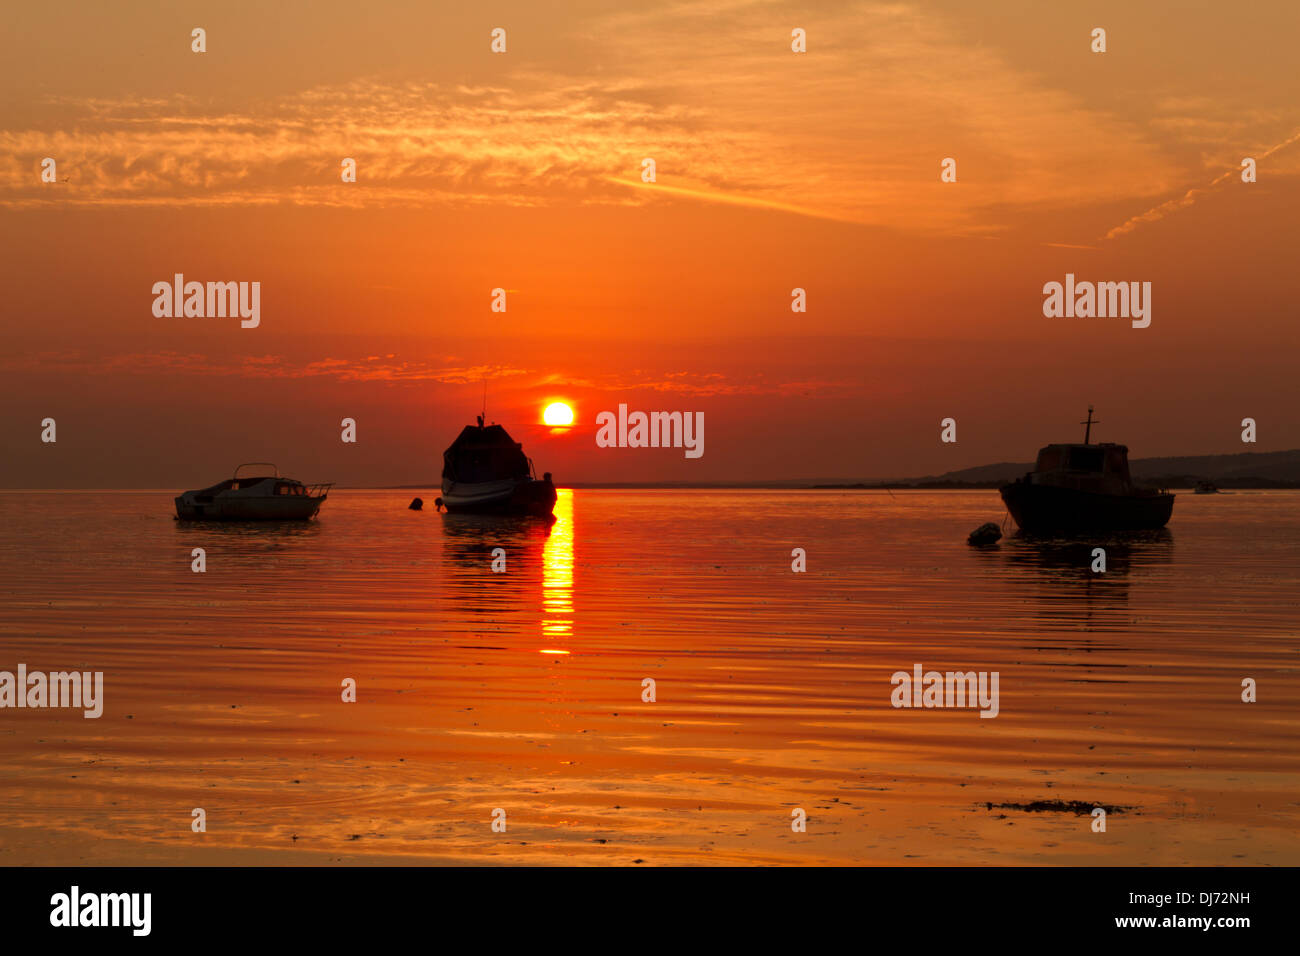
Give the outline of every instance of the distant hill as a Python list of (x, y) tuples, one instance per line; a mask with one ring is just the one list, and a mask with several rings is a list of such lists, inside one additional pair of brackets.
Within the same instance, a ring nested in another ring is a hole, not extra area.
[[(1300, 449), (1278, 452), (1253, 452), (1218, 455), (1163, 457), (1130, 460), (1130, 469), (1135, 480), (1145, 483), (1168, 485), (1190, 485), (1199, 480), (1209, 480), (1222, 487), (1300, 487)], [(952, 471), (939, 475), (891, 482), (892, 486), (941, 487), (995, 486), (1017, 479), (1033, 469), (1033, 463), (1010, 463), (1005, 462)]]
[(1281, 452), (1263, 453), (1241, 453), (1226, 455), (1155, 458), (1135, 460), (1131, 466), (1136, 476), (1193, 475), (1217, 482), (1228, 482), (1249, 479), (1262, 479), (1285, 482), (1300, 482), (1300, 448)]
[[(1133, 459), (1129, 464), (1134, 478), (1142, 484), (1181, 488), (1191, 487), (1201, 480), (1208, 480), (1223, 488), (1300, 488), (1300, 448), (1289, 451)], [(811, 488), (841, 489), (958, 488), (995, 488), (1021, 477), (1033, 469), (1033, 463), (1000, 462), (953, 471), (935, 476), (891, 479), (886, 481), (828, 478), (698, 482), (559, 482), (565, 488), (641, 489), (646, 488), (683, 489), (784, 489)], [(423, 490), (437, 494), (441, 480), (435, 479), (423, 484), (397, 486), (399, 490)]]

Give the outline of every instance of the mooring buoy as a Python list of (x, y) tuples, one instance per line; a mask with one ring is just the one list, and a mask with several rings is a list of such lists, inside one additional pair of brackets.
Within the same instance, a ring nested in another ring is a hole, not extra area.
[(968, 537), (968, 544), (974, 546), (990, 545), (995, 543), (1003, 536), (998, 524), (991, 522), (986, 522), (970, 533)]

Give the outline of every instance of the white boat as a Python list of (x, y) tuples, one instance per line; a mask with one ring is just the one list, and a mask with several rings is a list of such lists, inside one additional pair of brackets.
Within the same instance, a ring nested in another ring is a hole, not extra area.
[[(306, 520), (312, 518), (326, 499), (332, 483), (309, 484), (281, 476), (275, 464), (254, 462), (238, 465), (232, 478), (205, 489), (188, 491), (175, 498), (177, 517), (186, 520)], [(242, 474), (244, 469), (263, 469), (260, 473)]]
[(531, 460), (525, 456), (520, 445), (498, 424), (485, 425), (481, 415), (476, 426), (466, 426), (444, 454), (444, 469), (442, 477), (442, 497), (437, 501), (451, 513), (526, 515), (551, 517), (558, 497), (549, 471), (540, 479), (535, 478)]

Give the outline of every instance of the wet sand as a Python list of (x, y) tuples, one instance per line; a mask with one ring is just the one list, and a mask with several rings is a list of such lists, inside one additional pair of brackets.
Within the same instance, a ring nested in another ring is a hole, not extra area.
[[(0, 864), (821, 864), (1300, 864), (1300, 493), (1273, 492), (1179, 499), (1168, 533), (1073, 544), (1007, 540), (987, 551), (966, 547), (967, 531), (1002, 514), (996, 493), (565, 491), (555, 526), (407, 512), (411, 492), (336, 492), (313, 523), (296, 527), (206, 526), (171, 521), (168, 493), (0, 493), (0, 669), (104, 671), (105, 716), (89, 721), (78, 711), (0, 709)], [(1000, 714), (891, 708), (891, 674), (920, 662), (927, 670), (1000, 671)], [(1089, 815), (986, 806), (1065, 800), (1125, 809), (1094, 834)], [(1108, 548), (1107, 574), (1088, 571), (1093, 544)], [(791, 573), (791, 548), (807, 548), (808, 573)], [(191, 547), (207, 549), (207, 573), (190, 572)], [(1259, 703), (1240, 701), (1242, 677), (1258, 681)], [(492, 548), (507, 549), (507, 573), (491, 572)], [(192, 808), (205, 808), (208, 832), (191, 832)], [(344, 677), (357, 680), (357, 703), (339, 699)], [(807, 811), (807, 833), (791, 832), (792, 809)], [(645, 677), (657, 681), (655, 703), (640, 700)], [(492, 832), (493, 809), (506, 810), (507, 832)]]

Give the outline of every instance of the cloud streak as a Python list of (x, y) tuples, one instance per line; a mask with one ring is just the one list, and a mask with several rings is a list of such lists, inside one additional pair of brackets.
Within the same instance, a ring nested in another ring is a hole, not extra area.
[[(1159, 221), (1180, 210), (1189, 207), (1222, 185), (1240, 175), (1241, 168), (1228, 170), (1216, 177), (1206, 186), (1191, 189), (1181, 197), (1166, 201), (1140, 214), (1109, 230), (1105, 235), (1105, 239), (1114, 239), (1131, 233), (1144, 224)], [(1281, 142), (1269, 148), (1255, 158), (1257, 162), (1268, 157), (1293, 144), (1300, 141), (1300, 129)]]
[(403, 360), (392, 354), (354, 359), (327, 357), (309, 361), (294, 361), (275, 355), (245, 356), (222, 361), (203, 354), (164, 350), (153, 352), (122, 353), (94, 359), (80, 352), (45, 352), (11, 356), (0, 361), (0, 371), (7, 373), (71, 374), (78, 376), (148, 376), (183, 375), (187, 380), (205, 377), (251, 380), (323, 380), (341, 383), (373, 383), (393, 385), (474, 385), (488, 380), (509, 388), (547, 388), (616, 391), (653, 391), (698, 397), (732, 396), (834, 394), (861, 391), (861, 384), (847, 379), (805, 378), (789, 379), (750, 374), (735, 377), (719, 372), (648, 370), (580, 376), (568, 373), (495, 364), (451, 365), (415, 359)]

